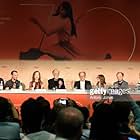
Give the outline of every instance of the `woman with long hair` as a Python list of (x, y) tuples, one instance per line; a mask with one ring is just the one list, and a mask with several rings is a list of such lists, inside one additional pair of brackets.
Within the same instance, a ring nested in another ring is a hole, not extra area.
[(46, 49), (46, 50), (44, 49), (41, 54), (43, 55), (46, 54), (54, 59), (59, 60), (68, 60), (72, 59), (79, 54), (78, 50), (71, 44), (71, 40), (73, 37), (77, 37), (76, 27), (74, 22), (72, 6), (69, 2), (65, 1), (63, 1), (57, 8), (55, 11), (51, 16), (52, 20), (50, 20), (50, 24), (48, 24), (48, 28), (47, 29), (42, 26), (36, 18), (31, 18), (31, 19), (33, 23), (38, 25), (40, 29), (44, 32), (47, 37), (52, 36), (50, 35), (56, 34), (57, 36), (58, 41), (52, 46), (50, 47), (53, 47), (52, 50)]
[(101, 74), (99, 74), (96, 79), (97, 79), (96, 87), (97, 86), (99, 88), (105, 88), (106, 86), (105, 76)]
[(39, 71), (35, 71), (34, 73), (33, 71), (32, 80), (29, 85), (29, 89), (31, 90), (38, 89), (43, 89), (44, 87), (44, 85), (42, 81), (41, 80), (41, 75)]

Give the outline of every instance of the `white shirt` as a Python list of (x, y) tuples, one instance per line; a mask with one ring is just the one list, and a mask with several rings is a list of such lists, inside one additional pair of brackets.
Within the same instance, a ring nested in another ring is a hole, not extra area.
[(53, 134), (46, 131), (40, 131), (38, 132), (32, 133), (25, 135), (21, 135), (21, 140), (55, 140), (56, 135)]
[(85, 79), (84, 81), (80, 81), (80, 88), (81, 90), (85, 90)]

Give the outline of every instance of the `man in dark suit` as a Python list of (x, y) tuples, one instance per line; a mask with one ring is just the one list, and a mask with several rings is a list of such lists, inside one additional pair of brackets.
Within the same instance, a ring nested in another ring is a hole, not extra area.
[(8, 89), (6, 90), (11, 89), (19, 89), (22, 83), (18, 80), (17, 81), (18, 77), (18, 72), (15, 70), (14, 69), (11, 73), (11, 79), (6, 82), (5, 85), (5, 89)]
[(84, 72), (79, 72), (79, 76), (80, 80), (79, 81), (75, 81), (74, 86), (75, 89), (88, 90), (90, 90), (92, 87), (91, 82), (87, 80), (85, 80), (86, 76), (86, 73)]
[(59, 74), (60, 74), (59, 70), (55, 69), (52, 71), (52, 73), (54, 78), (48, 80), (48, 89), (65, 89), (65, 87), (64, 80), (61, 78), (59, 78)]
[(114, 88), (127, 89), (128, 87), (128, 82), (127, 82), (123, 80), (124, 77), (124, 73), (120, 72), (117, 72), (116, 76), (117, 78), (119, 80), (113, 83)]

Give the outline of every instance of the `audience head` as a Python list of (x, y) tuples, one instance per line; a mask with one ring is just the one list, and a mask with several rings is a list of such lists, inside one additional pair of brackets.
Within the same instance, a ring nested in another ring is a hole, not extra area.
[(58, 79), (59, 77), (60, 71), (58, 69), (54, 69), (52, 72), (52, 73), (54, 77), (54, 79)]
[(124, 73), (122, 72), (117, 72), (116, 76), (118, 80), (118, 81), (122, 81), (124, 76)]
[(46, 110), (50, 110), (50, 105), (49, 101), (44, 98), (45, 97), (39, 96), (36, 100), (41, 106), (43, 108)]
[(129, 122), (128, 117), (130, 113), (130, 109), (129, 102), (125, 101), (127, 102), (112, 102), (112, 107), (113, 107), (116, 118), (118, 121), (119, 122), (123, 123), (124, 122), (128, 122), (128, 120)]
[(83, 72), (79, 72), (79, 75), (80, 81), (84, 81), (86, 77), (86, 72), (82, 71)]
[(45, 128), (45, 131), (48, 126), (50, 122), (50, 117), (51, 113), (50, 115), (51, 111), (50, 105), (49, 101), (44, 98), (45, 97), (39, 96), (36, 100), (40, 106), (40, 110), (42, 111), (43, 116), (43, 120), (41, 126), (41, 127), (44, 131)]
[(34, 73), (33, 71), (32, 80), (33, 81), (37, 81), (35, 80), (40, 81), (41, 81), (41, 75), (39, 71), (35, 71)]
[(74, 140), (79, 139), (82, 133), (82, 129), (84, 120), (82, 113), (77, 109), (72, 107), (68, 107), (63, 109), (58, 113), (58, 115), (56, 121), (56, 136), (68, 139), (70, 139)]
[(14, 69), (11, 73), (11, 77), (12, 75), (11, 79), (16, 80), (17, 80), (18, 76), (18, 72), (15, 70)]
[(14, 106), (11, 101), (3, 97), (0, 97), (0, 140), (20, 140), (20, 127), (18, 118), (16, 110), (14, 107)]
[(102, 103), (100, 104), (99, 105), (95, 107), (94, 113), (92, 117), (91, 124), (91, 128), (90, 137), (91, 139), (102, 140), (119, 140), (119, 137), (117, 124), (114, 112), (111, 105), (109, 104)]
[(66, 99), (68, 99), (67, 103), (67, 107), (72, 107), (79, 108), (79, 106), (75, 100), (68, 98)]
[(22, 125), (23, 131), (27, 134), (36, 132), (40, 131), (41, 124), (43, 116), (40, 105), (38, 103), (35, 99), (31, 98), (27, 99), (29, 100), (24, 101), (22, 105), (21, 106), (21, 111)]
[(8, 100), (9, 99), (3, 98), (5, 97), (0, 97), (0, 122), (5, 121), (7, 121), (8, 117), (12, 116), (12, 110), (11, 105)]

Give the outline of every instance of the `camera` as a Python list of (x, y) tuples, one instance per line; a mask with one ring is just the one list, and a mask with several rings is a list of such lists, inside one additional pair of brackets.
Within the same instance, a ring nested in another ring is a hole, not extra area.
[(58, 103), (65, 105), (67, 105), (67, 99), (59, 99)]

